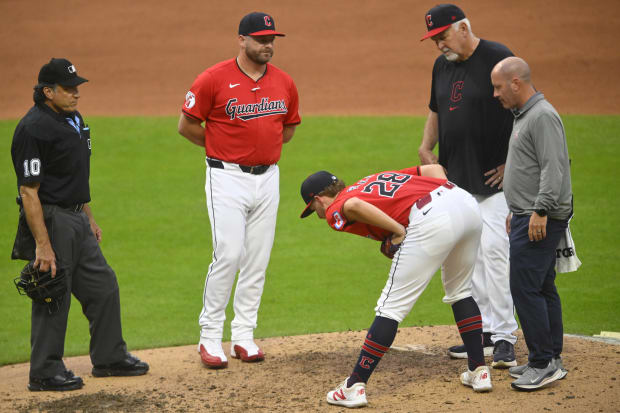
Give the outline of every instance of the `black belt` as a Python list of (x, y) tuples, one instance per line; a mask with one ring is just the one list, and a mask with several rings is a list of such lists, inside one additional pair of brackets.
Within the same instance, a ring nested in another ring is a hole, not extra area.
[(80, 204), (64, 205), (56, 205), (59, 207), (66, 210), (73, 212), (78, 213), (82, 211), (85, 204), (83, 203), (78, 203)]
[[(77, 213), (82, 211), (85, 204), (83, 203), (77, 203), (79, 204), (61, 205), (55, 205), (57, 206), (63, 209), (65, 209)], [(16, 202), (20, 207), (20, 212), (23, 207), (23, 203), (19, 197), (16, 198)], [(53, 205), (55, 204), (41, 204), (44, 205)]]
[[(252, 174), (256, 175), (260, 175), (266, 172), (271, 165), (266, 165), (248, 166), (236, 164), (243, 172)], [(213, 168), (224, 169), (224, 166), (222, 161), (207, 158), (207, 162), (209, 166)]]

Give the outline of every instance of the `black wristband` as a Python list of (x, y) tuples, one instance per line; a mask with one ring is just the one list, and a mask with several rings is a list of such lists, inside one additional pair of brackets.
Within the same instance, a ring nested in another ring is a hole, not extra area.
[(544, 217), (547, 216), (547, 211), (544, 209), (536, 209), (535, 211), (540, 217)]

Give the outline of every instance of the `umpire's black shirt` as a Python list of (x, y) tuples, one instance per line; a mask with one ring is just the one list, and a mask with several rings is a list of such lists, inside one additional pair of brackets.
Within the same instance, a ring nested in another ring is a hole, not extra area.
[(429, 108), (438, 114), (439, 140), (439, 163), (447, 169), (449, 180), (473, 194), (490, 195), (498, 192), (497, 186), (493, 188), (483, 183), (489, 177), (484, 177), (484, 173), (505, 163), (513, 120), (511, 112), (503, 108), (498, 100), (493, 97), (493, 89), (489, 75), (496, 63), (513, 54), (509, 49), (498, 43), (481, 39), (473, 54), (464, 62), (450, 62), (442, 55), (436, 59), (433, 69), (431, 95)]
[(20, 185), (39, 182), (40, 186), (38, 193), (41, 203), (66, 206), (90, 202), (89, 183), (90, 157), (91, 152), (90, 131), (78, 112), (66, 113), (57, 113), (45, 104), (35, 104), (18, 124), (14, 133), (11, 149), (12, 158), (17, 178), (18, 194)]

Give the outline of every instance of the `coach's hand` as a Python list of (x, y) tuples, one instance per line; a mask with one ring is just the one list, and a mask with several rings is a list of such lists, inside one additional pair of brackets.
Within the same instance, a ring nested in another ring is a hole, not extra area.
[(510, 212), (507, 216), (505, 222), (506, 232), (509, 236), (511, 232), (511, 226), (512, 212)]
[(495, 168), (484, 173), (484, 176), (491, 176), (485, 181), (485, 185), (489, 185), (492, 187), (498, 185), (498, 189), (502, 189), (503, 185), (504, 172), (505, 164), (502, 164)]
[(547, 216), (541, 217), (535, 212), (533, 212), (530, 219), (529, 223), (528, 234), (530, 241), (540, 241), (546, 238), (546, 232)]

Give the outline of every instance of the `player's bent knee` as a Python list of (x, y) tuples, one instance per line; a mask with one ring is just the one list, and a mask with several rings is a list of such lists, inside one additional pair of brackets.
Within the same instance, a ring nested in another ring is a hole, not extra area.
[(376, 309), (376, 316), (377, 316), (390, 319), (395, 321), (399, 323), (399, 325), (409, 312), (409, 311), (403, 314), (401, 312), (383, 308), (379, 309)]
[(445, 303), (451, 305), (455, 303), (464, 299), (472, 296), (471, 290), (469, 290), (460, 293), (448, 296), (449, 295), (443, 296), (445, 297), (441, 300)]

